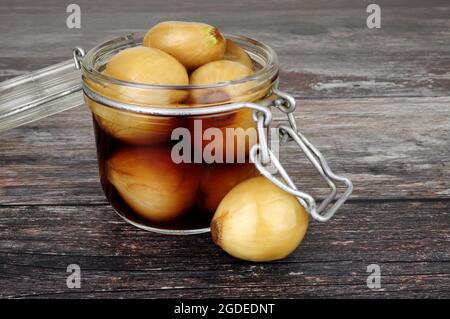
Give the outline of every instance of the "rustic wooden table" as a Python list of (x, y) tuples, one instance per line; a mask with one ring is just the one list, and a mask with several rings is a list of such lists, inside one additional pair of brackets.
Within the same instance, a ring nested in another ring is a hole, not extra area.
[[(299, 104), (297, 115), (305, 135), (321, 149), (334, 169), (352, 179), (355, 187), (354, 194), (334, 219), (327, 223), (312, 222), (302, 246), (286, 260), (258, 265), (236, 260), (214, 246), (208, 234), (184, 237), (171, 237), (144, 232), (127, 224), (114, 214), (100, 189), (90, 113), (82, 107), (0, 134), (0, 296), (17, 298), (82, 297), (402, 297), (450, 297), (450, 5), (449, 1), (376, 1), (382, 8), (382, 29), (367, 29), (366, 24), (368, 1), (283, 0), (279, 1), (197, 1), (193, 3), (172, 0), (94, 1), (77, 0), (82, 12), (82, 29), (66, 29), (66, 5), (64, 1), (0, 1), (0, 81), (71, 57), (71, 48), (78, 45), (88, 48), (114, 36), (144, 29), (161, 20), (178, 19), (206, 21), (230, 33), (241, 33), (265, 41), (278, 52), (282, 66), (281, 87), (295, 95)], [(327, 189), (292, 144), (282, 152), (282, 159), (301, 186), (321, 197)], [(81, 289), (69, 289), (66, 285), (66, 266), (77, 263), (81, 268)], [(381, 288), (369, 289), (366, 283), (370, 263), (381, 266)]]

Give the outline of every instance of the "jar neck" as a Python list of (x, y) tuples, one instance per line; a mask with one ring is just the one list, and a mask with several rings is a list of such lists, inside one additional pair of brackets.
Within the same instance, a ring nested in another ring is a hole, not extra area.
[[(203, 107), (240, 102), (254, 102), (264, 98), (268, 95), (278, 78), (278, 60), (275, 52), (269, 47), (255, 40), (241, 36), (225, 35), (227, 39), (231, 40), (245, 50), (254, 63), (256, 71), (251, 76), (238, 80), (203, 86), (182, 86), (152, 85), (137, 83), (132, 83), (115, 79), (104, 74), (103, 70), (111, 57), (120, 51), (128, 48), (141, 45), (144, 33), (136, 33), (106, 42), (90, 50), (83, 60), (82, 66), (84, 86), (95, 93), (112, 100), (126, 104), (138, 105), (148, 107), (166, 107), (170, 108), (191, 107)], [(176, 104), (171, 102), (174, 95), (178, 96)]]

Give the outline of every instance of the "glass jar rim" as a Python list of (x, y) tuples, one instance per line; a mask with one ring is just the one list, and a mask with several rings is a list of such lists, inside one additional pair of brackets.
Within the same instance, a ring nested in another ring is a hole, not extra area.
[[(246, 77), (236, 80), (227, 81), (206, 85), (161, 85), (132, 82), (117, 79), (101, 72), (98, 69), (97, 60), (105, 55), (111, 56), (113, 52), (136, 46), (142, 44), (142, 42), (145, 32), (135, 32), (128, 35), (116, 38), (98, 45), (88, 51), (81, 63), (83, 75), (90, 79), (103, 83), (108, 83), (116, 85), (145, 89), (174, 90), (194, 90), (223, 88), (232, 85), (240, 84), (252, 81), (270, 78), (278, 72), (278, 58), (276, 52), (269, 46), (261, 42), (245, 36), (229, 34), (224, 34), (225, 38), (244, 46), (250, 46), (259, 52), (246, 51), (253, 60), (257, 57), (264, 63), (261, 69)], [(264, 56), (256, 56), (258, 53)]]

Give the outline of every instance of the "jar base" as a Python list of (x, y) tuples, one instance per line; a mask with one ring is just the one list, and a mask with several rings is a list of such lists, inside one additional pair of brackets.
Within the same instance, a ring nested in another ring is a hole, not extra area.
[(128, 218), (119, 211), (112, 206), (112, 208), (116, 214), (128, 223), (140, 229), (151, 232), (160, 234), (169, 235), (195, 235), (210, 232), (210, 227), (201, 228), (193, 229), (167, 229), (154, 227), (143, 224)]

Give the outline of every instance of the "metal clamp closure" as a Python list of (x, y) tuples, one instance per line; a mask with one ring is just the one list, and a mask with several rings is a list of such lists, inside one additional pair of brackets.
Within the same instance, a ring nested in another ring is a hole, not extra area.
[[(352, 182), (347, 178), (334, 174), (330, 168), (325, 158), (298, 130), (296, 121), (293, 113), (296, 107), (294, 97), (275, 88), (272, 92), (278, 96), (274, 101), (272, 105), (288, 115), (288, 124), (283, 124), (278, 126), (280, 138), (282, 142), (295, 141), (296, 143), (329, 186), (331, 190), (327, 197), (321, 203), (318, 208), (314, 198), (309, 194), (298, 189), (278, 159), (268, 147), (269, 143), (266, 138), (266, 134), (260, 134), (260, 127), (264, 120), (263, 115), (259, 115), (257, 119), (259, 144), (256, 144), (250, 151), (250, 157), (261, 174), (267, 178), (273, 183), (285, 191), (295, 196), (310, 215), (315, 219), (322, 222), (328, 221), (349, 197), (352, 192), (353, 188)], [(337, 191), (336, 182), (340, 182), (346, 185), (346, 189), (342, 196), (337, 199)], [(275, 168), (276, 172), (272, 174), (268, 169), (270, 163)], [(333, 201), (335, 201), (332, 207), (328, 208)]]

